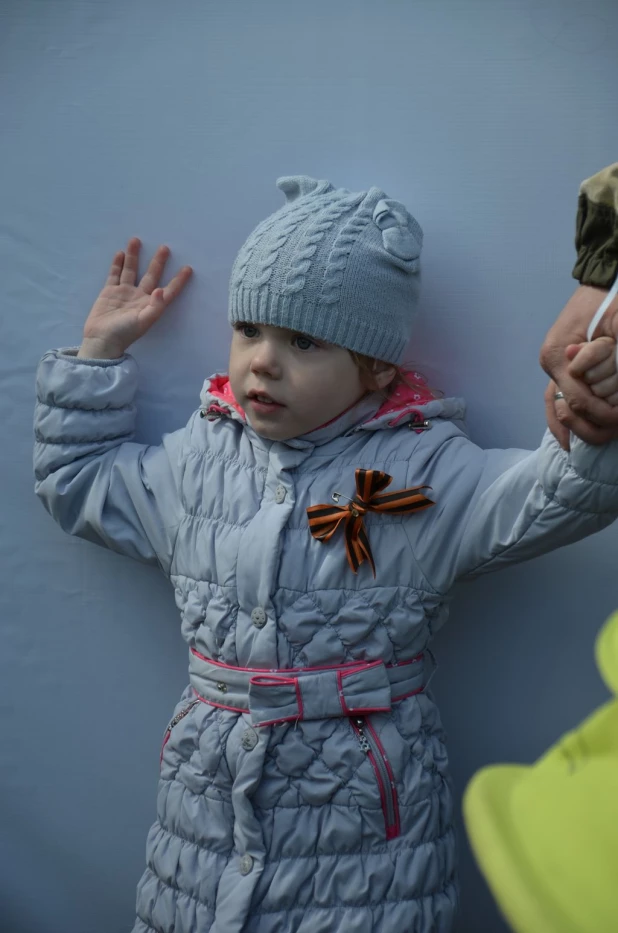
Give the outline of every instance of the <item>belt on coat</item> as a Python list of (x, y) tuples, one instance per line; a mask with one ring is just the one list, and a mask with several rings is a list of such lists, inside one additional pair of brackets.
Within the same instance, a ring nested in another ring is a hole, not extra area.
[(250, 714), (254, 726), (266, 726), (292, 721), (358, 716), (389, 711), (394, 703), (423, 691), (426, 687), (424, 653), (410, 660), (391, 664), (380, 661), (355, 661), (336, 666), (281, 669), (262, 669), (235, 667), (207, 658), (191, 647), (189, 670), (191, 686), (200, 700), (223, 709)]

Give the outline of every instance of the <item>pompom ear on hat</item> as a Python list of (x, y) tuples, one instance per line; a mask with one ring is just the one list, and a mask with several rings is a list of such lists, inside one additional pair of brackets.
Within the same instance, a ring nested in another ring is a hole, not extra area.
[(376, 204), (373, 214), (373, 221), (382, 232), (382, 237), (384, 248), (395, 257), (405, 260), (418, 260), (421, 254), (423, 235), (420, 226), (401, 202), (393, 199), (381, 199)]
[(326, 180), (320, 180), (304, 175), (297, 175), (295, 176), (284, 176), (277, 179), (276, 183), (278, 188), (284, 192), (287, 202), (292, 202), (310, 193), (321, 194), (334, 190), (334, 186)]

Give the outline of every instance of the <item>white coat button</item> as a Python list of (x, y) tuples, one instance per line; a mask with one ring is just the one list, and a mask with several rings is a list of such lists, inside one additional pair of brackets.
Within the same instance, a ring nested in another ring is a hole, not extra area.
[(241, 735), (241, 744), (244, 749), (248, 751), (254, 749), (258, 742), (258, 737), (256, 732), (252, 729), (248, 729)]
[(281, 504), (284, 502), (286, 495), (286, 488), (281, 484), (276, 487), (275, 494), (275, 500), (277, 504)]
[(250, 873), (252, 869), (253, 865), (253, 858), (248, 854), (246, 854), (241, 857), (240, 862), (240, 872), (242, 875), (246, 875)]
[(253, 623), (257, 628), (261, 628), (265, 625), (266, 621), (266, 614), (263, 608), (257, 607), (252, 610), (251, 614), (251, 618)]

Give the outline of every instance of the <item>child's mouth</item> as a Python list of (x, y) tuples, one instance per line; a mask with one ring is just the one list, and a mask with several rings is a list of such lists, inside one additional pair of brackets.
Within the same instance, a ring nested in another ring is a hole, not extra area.
[(279, 410), (284, 407), (281, 403), (274, 401), (269, 395), (258, 393), (250, 393), (248, 398), (252, 408), (255, 412), (262, 414), (269, 414)]

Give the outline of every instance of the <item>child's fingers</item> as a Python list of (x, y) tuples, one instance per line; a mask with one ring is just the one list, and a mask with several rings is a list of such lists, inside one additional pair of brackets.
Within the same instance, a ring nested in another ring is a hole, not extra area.
[(120, 284), (120, 275), (122, 271), (124, 262), (124, 251), (118, 251), (114, 257), (108, 275), (106, 282), (107, 286)]
[(162, 291), (164, 303), (168, 304), (180, 294), (193, 274), (193, 270), (191, 266), (183, 266)]
[(615, 373), (611, 376), (596, 383), (589, 383), (591, 391), (598, 397), (606, 399), (618, 392), (618, 374)]
[[(569, 375), (575, 378), (580, 378), (586, 375), (589, 370), (594, 373), (592, 378), (596, 381), (607, 376), (616, 371), (616, 341), (607, 337), (602, 337), (580, 345), (576, 355), (569, 365), (568, 369)], [(595, 371), (597, 367), (604, 367), (598, 370), (598, 377)]]
[(617, 373), (616, 360), (613, 356), (604, 362), (585, 371), (583, 379), (590, 384), (597, 384), (606, 379), (611, 377)]

